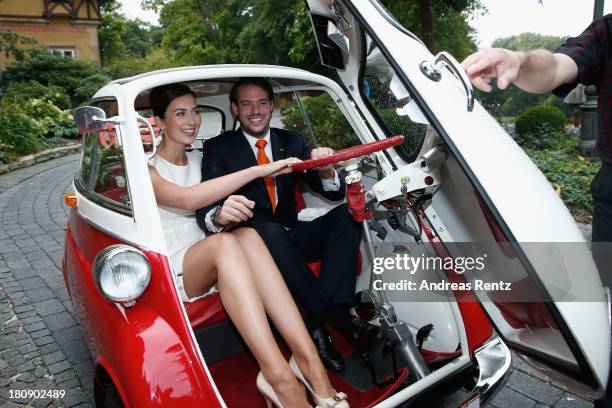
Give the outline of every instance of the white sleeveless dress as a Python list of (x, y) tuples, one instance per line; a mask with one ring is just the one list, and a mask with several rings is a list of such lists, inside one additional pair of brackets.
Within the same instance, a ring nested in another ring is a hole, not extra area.
[[(214, 287), (208, 292), (202, 295), (190, 298), (185, 293), (183, 282), (183, 261), (186, 251), (195, 243), (205, 238), (205, 234), (198, 226), (194, 211), (157, 205), (167, 246), (169, 259), (176, 279), (182, 301), (192, 302), (214, 291)], [(187, 187), (200, 183), (201, 179), (201, 154), (197, 149), (190, 152), (186, 152), (188, 160), (187, 165), (181, 166), (170, 163), (157, 154), (149, 160), (149, 164), (155, 167), (161, 177), (180, 186)]]

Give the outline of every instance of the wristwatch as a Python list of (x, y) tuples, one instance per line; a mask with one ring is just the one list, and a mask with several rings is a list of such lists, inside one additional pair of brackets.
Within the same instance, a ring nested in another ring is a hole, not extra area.
[(224, 228), (224, 226), (220, 226), (214, 221), (221, 211), (222, 207), (223, 206), (219, 205), (215, 207), (210, 219), (212, 226), (216, 229), (212, 232), (216, 233), (221, 232)]

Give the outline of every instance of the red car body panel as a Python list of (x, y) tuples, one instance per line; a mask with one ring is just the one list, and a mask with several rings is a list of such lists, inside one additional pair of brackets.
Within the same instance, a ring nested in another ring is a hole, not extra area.
[(198, 356), (198, 346), (193, 339), (189, 330), (189, 324), (181, 312), (180, 301), (176, 294), (166, 256), (142, 249), (151, 266), (151, 283), (133, 306), (127, 308), (107, 300), (98, 289), (93, 277), (92, 266), (98, 253), (107, 246), (123, 243), (90, 225), (73, 210), (69, 214), (64, 262), (64, 276), (70, 292), (75, 312), (95, 361), (101, 363), (114, 381), (126, 406), (139, 407), (175, 407), (196, 406), (217, 407), (221, 406), (203, 363)]

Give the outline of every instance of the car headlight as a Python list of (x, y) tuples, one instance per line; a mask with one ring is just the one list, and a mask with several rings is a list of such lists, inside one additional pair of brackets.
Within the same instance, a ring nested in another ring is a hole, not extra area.
[(95, 281), (101, 293), (111, 301), (122, 303), (126, 306), (132, 306), (137, 298), (140, 297), (149, 284), (151, 275), (151, 269), (147, 258), (142, 252), (132, 247), (125, 245), (113, 245), (106, 248), (99, 253), (95, 259), (93, 271)]

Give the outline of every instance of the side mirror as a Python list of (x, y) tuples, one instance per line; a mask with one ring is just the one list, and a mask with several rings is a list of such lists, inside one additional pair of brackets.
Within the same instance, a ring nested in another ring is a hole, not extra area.
[(103, 129), (107, 123), (117, 124), (121, 121), (117, 118), (113, 118), (107, 119), (105, 111), (97, 107), (87, 106), (76, 108), (74, 114), (74, 120), (80, 132), (91, 132)]

